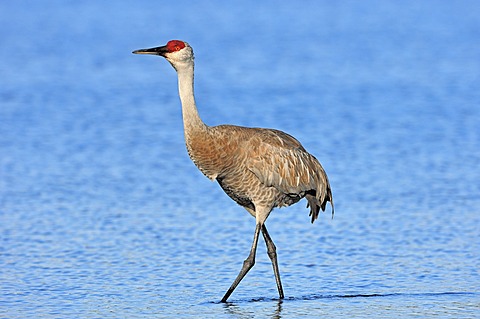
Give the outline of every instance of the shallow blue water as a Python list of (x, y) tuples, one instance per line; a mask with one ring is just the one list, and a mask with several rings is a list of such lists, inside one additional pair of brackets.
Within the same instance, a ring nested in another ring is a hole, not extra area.
[[(101, 3), (97, 1), (21, 1), (0, 3), (0, 253), (0, 318), (138, 318), (152, 317), (271, 318), (314, 317), (404, 318), (415, 317), (474, 318), (480, 311), (480, 164), (480, 19), (480, 6), (474, 1), (379, 2), (369, 1), (281, 3), (269, 2), (152, 3), (148, 1)], [(209, 125), (227, 123), (283, 129), (298, 138), (323, 164), (331, 180), (337, 212), (333, 221), (327, 212), (311, 226), (305, 203), (274, 211), (266, 223), (277, 248), (286, 298), (279, 303), (269, 260), (262, 242), (259, 246), (256, 264), (225, 305), (218, 303), (239, 270), (250, 248), (255, 220), (197, 171), (185, 152), (175, 72), (162, 58), (131, 55), (133, 49), (160, 45), (173, 38), (186, 39), (194, 48), (196, 56), (196, 91), (200, 114)]]

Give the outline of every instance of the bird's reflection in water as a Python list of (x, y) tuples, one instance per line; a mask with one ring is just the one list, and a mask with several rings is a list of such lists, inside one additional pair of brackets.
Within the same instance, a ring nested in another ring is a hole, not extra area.
[[(277, 300), (272, 300), (269, 305), (272, 305), (271, 309), (263, 307), (261, 313), (255, 310), (259, 309), (252, 309), (252, 307), (248, 307), (244, 304), (241, 305), (237, 303), (232, 302), (228, 302), (224, 303), (225, 312), (230, 315), (232, 315), (238, 318), (244, 319), (249, 318), (254, 318), (259, 316), (267, 318), (277, 319), (282, 318), (281, 314), (283, 301), (281, 298)], [(261, 300), (252, 300), (252, 302), (259, 301)], [(262, 305), (266, 305), (263, 302)]]

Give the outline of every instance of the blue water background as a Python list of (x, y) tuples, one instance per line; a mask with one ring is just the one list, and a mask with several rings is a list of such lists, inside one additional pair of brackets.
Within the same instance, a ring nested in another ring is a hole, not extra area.
[[(407, 318), (412, 317), (479, 318), (480, 308), (480, 6), (479, 1), (168, 1), (1, 1), (0, 8), (0, 318), (311, 318)], [(176, 38), (188, 41), (196, 52), (196, 95), (201, 117), (210, 125), (227, 123), (281, 129), (295, 136), (321, 161), (330, 178), (337, 210), (334, 220), (327, 211), (311, 226), (304, 202), (274, 211), (266, 223), (277, 246), (286, 299), (279, 302), (271, 266), (261, 238), (256, 264), (225, 305), (218, 302), (238, 272), (250, 248), (255, 221), (194, 167), (185, 150), (175, 71), (160, 57), (131, 55), (131, 50), (159, 45)]]

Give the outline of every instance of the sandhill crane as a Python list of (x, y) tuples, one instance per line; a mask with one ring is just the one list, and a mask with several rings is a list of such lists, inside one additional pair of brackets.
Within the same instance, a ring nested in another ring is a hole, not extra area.
[(190, 158), (204, 175), (213, 181), (217, 181), (226, 194), (243, 207), (256, 219), (256, 224), (253, 241), (250, 252), (236, 278), (221, 300), (224, 303), (254, 264), (259, 233), (262, 232), (272, 264), (280, 300), (284, 297), (278, 266), (276, 248), (265, 226), (265, 222), (273, 208), (292, 205), (305, 197), (308, 203), (312, 223), (318, 218), (320, 208), (324, 212), (328, 200), (331, 205), (333, 218), (334, 207), (331, 189), (326, 173), (317, 159), (306, 151), (299, 141), (290, 135), (276, 129), (250, 128), (231, 125), (207, 126), (201, 119), (197, 110), (194, 95), (194, 55), (191, 46), (183, 41), (171, 40), (165, 46), (136, 50), (132, 53), (156, 55), (162, 56), (171, 64), (178, 74), (178, 87), (181, 103), (186, 145)]

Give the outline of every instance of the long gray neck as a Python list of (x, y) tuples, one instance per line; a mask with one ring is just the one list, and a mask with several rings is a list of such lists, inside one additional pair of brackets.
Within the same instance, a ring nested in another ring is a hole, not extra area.
[(185, 64), (177, 68), (178, 78), (178, 84), (179, 94), (182, 106), (182, 114), (184, 126), (185, 133), (186, 137), (190, 133), (200, 129), (201, 130), (205, 129), (206, 126), (201, 119), (198, 112), (195, 101), (194, 94), (194, 64), (192, 60), (191, 63)]

